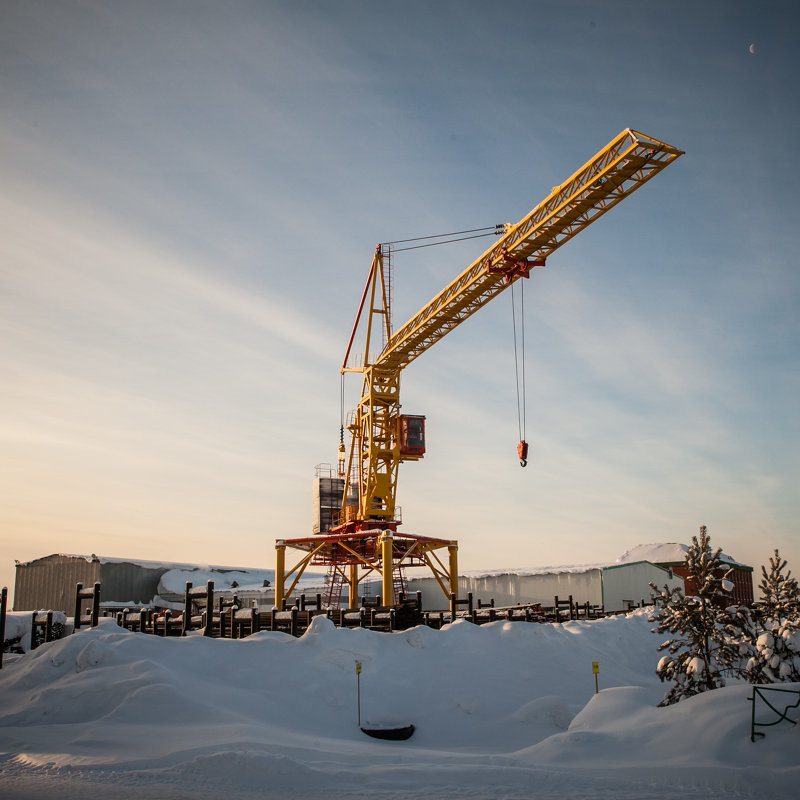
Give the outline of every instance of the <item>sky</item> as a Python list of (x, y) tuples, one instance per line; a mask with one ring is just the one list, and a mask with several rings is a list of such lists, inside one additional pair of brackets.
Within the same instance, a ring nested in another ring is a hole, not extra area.
[[(799, 10), (790, 2), (510, 2), (157, 2), (0, 2), (0, 585), (13, 586), (14, 564), (58, 552), (273, 568), (275, 539), (311, 535), (314, 465), (335, 462), (341, 416), (339, 368), (376, 243), (517, 221), (627, 126), (686, 151), (683, 157), (552, 256), (525, 286), (527, 468), (520, 469), (510, 293), (499, 296), (403, 372), (402, 410), (427, 416), (426, 459), (401, 466), (398, 493), (404, 532), (458, 540), (462, 570), (611, 561), (639, 543), (689, 540), (705, 523), (714, 545), (758, 570), (777, 547), (800, 572), (799, 275), (795, 263), (798, 212), (796, 149)], [(469, 265), (493, 239), (396, 254), (393, 314), (396, 329)], [(359, 387), (354, 377), (344, 386), (348, 406), (355, 405)]]

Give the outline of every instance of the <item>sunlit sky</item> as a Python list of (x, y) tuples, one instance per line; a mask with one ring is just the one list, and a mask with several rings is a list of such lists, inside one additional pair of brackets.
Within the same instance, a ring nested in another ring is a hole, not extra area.
[[(532, 2), (416, 1), (51, 2), (0, 0), (0, 585), (13, 586), (14, 564), (58, 552), (272, 568), (275, 538), (311, 534), (314, 466), (335, 461), (340, 422), (339, 369), (375, 243), (517, 221), (624, 128), (631, 127), (683, 149), (687, 154), (550, 258), (525, 286), (528, 468), (520, 469), (510, 296), (504, 293), (412, 364), (403, 374), (403, 409), (427, 415), (428, 453), (422, 462), (401, 466), (398, 496), (406, 532), (457, 539), (463, 570), (611, 561), (639, 543), (688, 540), (706, 523), (714, 545), (757, 569), (777, 547), (800, 574), (800, 370), (797, 163), (800, 12), (794, 2)], [(479, 241), (396, 254), (393, 321), (397, 328), (492, 243)], [(349, 406), (360, 388), (354, 378), (345, 385)]]

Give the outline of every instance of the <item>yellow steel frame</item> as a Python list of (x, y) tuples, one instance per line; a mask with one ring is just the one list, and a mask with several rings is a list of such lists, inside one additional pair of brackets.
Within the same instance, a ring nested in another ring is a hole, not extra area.
[[(396, 332), (392, 335), (383, 252), (379, 244), (374, 256), (365, 292), (369, 289), (370, 300), (364, 363), (356, 367), (342, 366), (342, 372), (363, 372), (362, 392), (353, 423), (349, 425), (351, 444), (341, 516), (341, 522), (376, 520), (390, 522), (395, 519), (398, 466), (404, 460), (418, 460), (421, 456), (401, 455), (396, 442), (399, 408), (400, 376), (402, 369), (507, 287), (528, 274), (529, 267), (543, 262), (549, 255), (683, 154), (679, 149), (627, 128), (547, 197), (516, 225), (508, 225), (504, 235)], [(387, 342), (373, 362), (369, 355), (374, 322), (380, 325)], [(359, 508), (346, 507), (351, 482), (359, 481)]]
[[(345, 580), (349, 587), (348, 600), (350, 608), (358, 608), (358, 585), (374, 571), (381, 576), (383, 604), (392, 605), (394, 598), (394, 572), (404, 564), (425, 564), (432, 572), (445, 597), (458, 592), (458, 566), (457, 557), (458, 545), (457, 541), (395, 533), (385, 528), (355, 534), (280, 540), (276, 540), (275, 604), (280, 610), (284, 600), (292, 595), (308, 566), (317, 561), (335, 565), (339, 568), (349, 567)], [(299, 550), (304, 554), (289, 570), (286, 566), (286, 549)], [(435, 551), (448, 549), (448, 564), (444, 565)]]
[(427, 304), (392, 336), (374, 364), (384, 369), (401, 370), (433, 344), (519, 278), (520, 273), (508, 280), (502, 272), (491, 271), (506, 255), (512, 259), (545, 258), (653, 177), (683, 153), (676, 148), (627, 128), (545, 199), (516, 225), (509, 226), (505, 235)]

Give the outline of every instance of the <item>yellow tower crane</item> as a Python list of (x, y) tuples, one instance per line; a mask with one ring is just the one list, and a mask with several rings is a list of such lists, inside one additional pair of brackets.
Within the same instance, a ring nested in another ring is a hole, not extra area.
[[(402, 563), (430, 566), (445, 594), (457, 592), (457, 542), (397, 534), (398, 518), (396, 500), (399, 463), (420, 460), (425, 454), (425, 417), (400, 413), (400, 377), (403, 369), (453, 329), (514, 283), (529, 276), (531, 268), (545, 265), (548, 256), (683, 154), (673, 146), (627, 128), (550, 194), (517, 224), (502, 226), (500, 239), (395, 332), (391, 328), (386, 246), (377, 245), (341, 371), (363, 374), (360, 400), (348, 428), (351, 435), (349, 451), (340, 445), (340, 474), (344, 477), (339, 520), (325, 536), (277, 541), (276, 605), (291, 592), (307, 565), (349, 566), (349, 574), (342, 573), (350, 588), (350, 608), (356, 605), (359, 569), (381, 573), (384, 605), (392, 605), (394, 573)], [(348, 365), (350, 350), (366, 303), (366, 346), (361, 364)], [(285, 552), (287, 545), (307, 553), (293, 569), (286, 571)], [(434, 551), (446, 547), (450, 553), (447, 566), (439, 561)], [(370, 356), (370, 347), (378, 336), (383, 346), (377, 356)], [(527, 458), (527, 445), (523, 440), (518, 447), (520, 460)], [(294, 581), (286, 592), (286, 580), (294, 575)]]

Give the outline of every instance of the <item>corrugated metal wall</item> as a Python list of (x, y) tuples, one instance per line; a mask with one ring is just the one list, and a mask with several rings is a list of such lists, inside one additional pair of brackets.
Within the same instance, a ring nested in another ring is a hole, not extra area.
[(75, 587), (79, 581), (88, 589), (99, 581), (101, 585), (101, 601), (140, 604), (149, 603), (157, 593), (159, 579), (170, 567), (148, 567), (128, 562), (103, 562), (78, 556), (52, 555), (28, 563), (17, 565), (14, 598), (14, 611), (45, 609), (64, 611), (70, 616), (74, 613)]
[(160, 577), (167, 571), (169, 567), (145, 567), (141, 565), (128, 562), (107, 562), (100, 565), (101, 601), (114, 601), (122, 603), (141, 604), (149, 603), (157, 593), (157, 589)]
[(75, 593), (76, 583), (80, 582), (90, 588), (96, 581), (100, 581), (100, 562), (80, 557), (61, 555), (51, 555), (26, 564), (17, 564), (13, 609), (17, 611), (49, 609), (67, 612), (70, 616), (74, 613)]
[[(468, 592), (472, 592), (475, 604), (478, 599), (486, 602), (494, 598), (496, 606), (508, 606), (520, 603), (539, 603), (547, 607), (552, 606), (555, 594), (564, 600), (571, 594), (576, 602), (598, 604), (602, 602), (601, 569), (590, 569), (583, 572), (550, 573), (534, 575), (500, 574), (481, 577), (459, 576), (459, 598), (466, 598)], [(422, 591), (423, 610), (439, 610), (448, 608), (448, 601), (433, 577), (409, 577), (408, 592)]]

